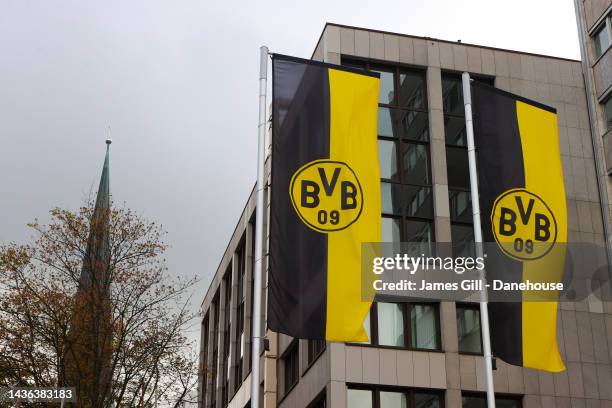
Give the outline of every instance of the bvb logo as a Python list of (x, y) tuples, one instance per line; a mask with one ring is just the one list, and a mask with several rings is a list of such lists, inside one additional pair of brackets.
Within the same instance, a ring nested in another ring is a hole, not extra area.
[(510, 189), (498, 196), (495, 202), (491, 216), (492, 229), (496, 240), (501, 248), (508, 256), (520, 260), (533, 260), (541, 258), (553, 248), (557, 238), (557, 223), (551, 210), (540, 197), (524, 189)]
[(355, 222), (361, 214), (363, 206), (363, 196), (361, 186), (353, 170), (344, 162), (328, 160), (315, 160), (303, 166), (293, 175), (290, 186), (290, 194), (293, 206), (304, 223), (311, 228), (320, 232), (338, 231), (346, 228)]

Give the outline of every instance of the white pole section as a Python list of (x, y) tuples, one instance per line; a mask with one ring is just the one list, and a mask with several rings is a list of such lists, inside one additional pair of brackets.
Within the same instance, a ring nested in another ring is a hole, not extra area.
[(262, 310), (261, 303), (262, 277), (263, 243), (264, 232), (263, 227), (264, 201), (265, 176), (264, 172), (265, 156), (266, 105), (268, 58), (269, 54), (267, 46), (261, 46), (260, 51), (259, 99), (258, 149), (257, 168), (256, 201), (255, 251), (255, 264), (253, 274), (253, 317), (252, 349), (251, 356), (252, 360), (251, 375), (251, 408), (259, 408), (260, 392), (260, 352), (262, 339), (261, 326), (261, 314)]
[[(478, 187), (472, 114), (470, 77), (469, 73), (463, 72), (462, 79), (466, 128), (471, 195), (474, 231), (474, 237), (476, 252), (476, 257), (483, 257), (482, 233), (481, 224)], [(495, 408), (495, 401), (492, 364), (487, 297), (486, 277), (483, 269), (480, 276), (482, 283), (480, 307), (481, 328), (485, 366), (486, 387), (487, 395), (487, 404), (488, 408)]]

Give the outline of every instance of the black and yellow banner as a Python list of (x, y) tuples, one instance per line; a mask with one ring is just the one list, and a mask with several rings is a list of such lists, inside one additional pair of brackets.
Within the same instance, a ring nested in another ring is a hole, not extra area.
[(377, 104), (379, 88), (378, 74), (279, 55), (273, 55), (273, 110), (269, 269), (268, 325), (270, 329), (296, 337), (337, 341), (368, 341), (363, 324), (372, 302), (362, 301), (361, 284), (361, 242), (380, 242), (381, 235), (380, 177), (377, 150)]
[[(473, 83), (474, 122), (483, 236), (483, 242), (497, 242), (496, 253), (487, 252), (486, 272), (489, 281), (498, 278), (508, 282), (562, 282), (567, 238), (567, 211), (558, 135), (556, 111), (552, 108), (482, 84)], [(492, 349), (494, 355), (511, 364), (547, 371), (557, 372), (565, 369), (557, 344), (557, 293), (542, 301), (539, 293), (530, 293), (523, 291), (521, 303), (489, 303)]]

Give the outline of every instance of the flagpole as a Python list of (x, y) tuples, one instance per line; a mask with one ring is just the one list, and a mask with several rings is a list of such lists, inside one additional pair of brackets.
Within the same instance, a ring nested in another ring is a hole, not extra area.
[(263, 225), (264, 203), (265, 173), (264, 175), (265, 155), (266, 102), (268, 61), (269, 52), (267, 46), (261, 46), (260, 51), (259, 99), (258, 147), (257, 168), (256, 201), (255, 249), (255, 262), (253, 274), (253, 317), (252, 349), (251, 356), (252, 361), (251, 374), (251, 408), (259, 408), (260, 390), (260, 352), (262, 339), (261, 326), (261, 299), (262, 277), (263, 243)]
[[(477, 173), (473, 127), (470, 77), (469, 73), (463, 72), (462, 77), (466, 131), (467, 138), (469, 169), (474, 232), (474, 237), (476, 253), (476, 258), (483, 257), (482, 231), (481, 225)], [(495, 400), (493, 379), (492, 360), (488, 311), (488, 296), (487, 292), (485, 271), (482, 269), (480, 278), (482, 283), (481, 288), (480, 313), (485, 367), (487, 402), (488, 408), (495, 408)]]

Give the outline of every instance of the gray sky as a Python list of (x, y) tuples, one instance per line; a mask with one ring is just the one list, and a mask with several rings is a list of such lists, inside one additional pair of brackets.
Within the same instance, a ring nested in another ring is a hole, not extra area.
[(163, 224), (168, 232), (170, 273), (187, 276), (196, 274), (203, 278), (194, 297), (195, 307), (200, 303), (256, 178), (258, 47), (266, 43), (271, 51), (309, 58), (326, 21), (390, 31), (579, 59), (579, 48), (572, 0), (465, 0), (375, 1), (354, 0), (262, 1), (131, 1), (1, 0), (0, 11), (0, 242), (25, 241), (31, 234), (24, 224), (37, 217), (44, 221), (48, 210), (55, 206), (77, 209), (90, 190), (97, 188), (103, 160), (106, 125), (112, 124), (114, 142), (111, 149), (111, 191), (116, 202), (126, 202), (128, 206)]

